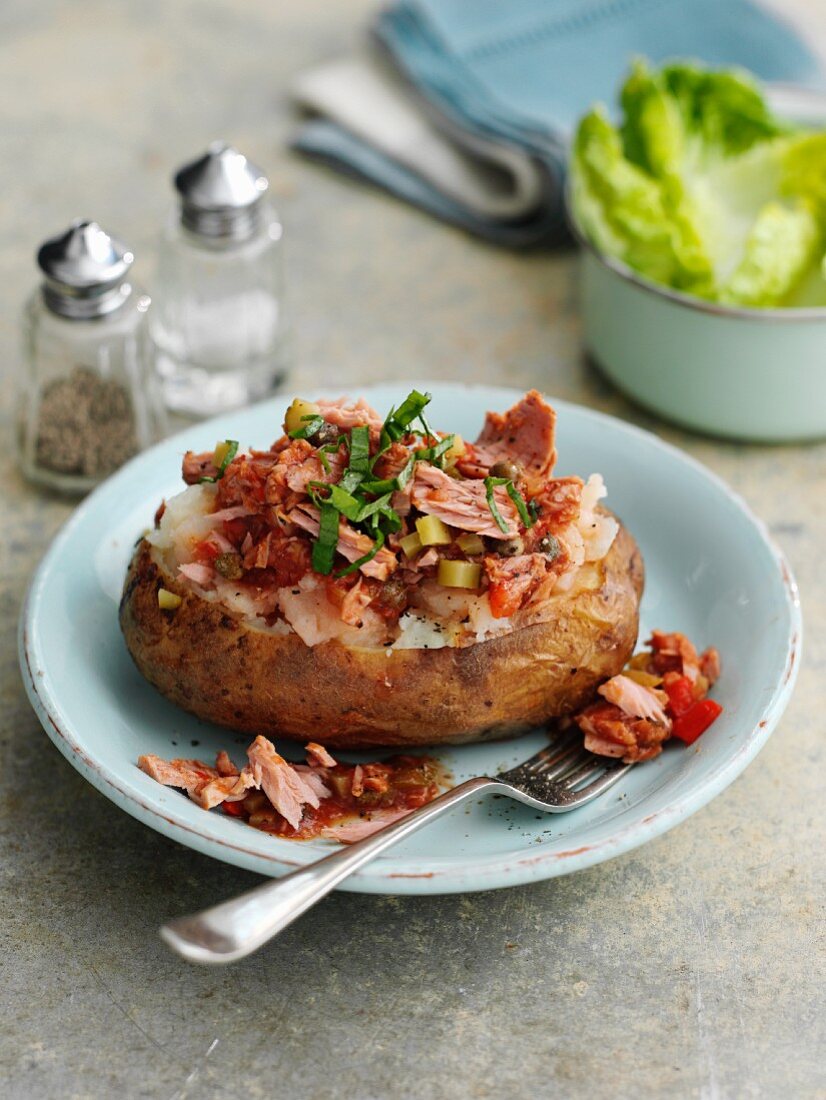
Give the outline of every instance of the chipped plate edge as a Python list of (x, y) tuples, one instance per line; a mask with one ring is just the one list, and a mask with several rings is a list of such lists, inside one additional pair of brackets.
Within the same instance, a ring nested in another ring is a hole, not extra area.
[[(783, 672), (759, 721), (743, 739), (736, 753), (697, 786), (668, 806), (626, 826), (599, 843), (517, 857), (508, 852), (482, 861), (475, 859), (466, 869), (431, 867), (411, 860), (409, 869), (392, 871), (383, 861), (373, 862), (342, 884), (341, 889), (354, 892), (385, 894), (440, 894), (485, 891), (539, 881), (591, 867), (640, 846), (670, 830), (709, 803), (738, 777), (768, 741), (789, 702), (799, 670), (802, 641), (802, 619), (798, 587), (788, 562), (763, 523), (725, 481), (691, 455), (651, 433), (615, 416), (556, 398), (553, 406), (563, 415), (567, 409), (622, 427), (624, 431), (669, 452), (713, 483), (748, 520), (774, 560), (782, 584), (789, 623)], [(120, 784), (115, 774), (89, 756), (62, 719), (59, 704), (46, 689), (37, 662), (33, 638), (38, 595), (47, 574), (62, 547), (115, 480), (155, 451), (192, 432), (190, 426), (141, 453), (86, 498), (65, 523), (50, 545), (33, 578), (21, 612), (18, 636), (20, 667), (27, 695), (47, 735), (76, 770), (106, 797), (150, 828), (203, 854), (263, 875), (278, 876), (306, 865), (310, 860), (287, 860), (282, 853), (270, 855), (199, 832), (175, 812), (163, 813)], [(514, 388), (439, 382), (431, 379), (409, 383), (424, 388), (501, 394), (503, 402), (514, 400)], [(391, 383), (362, 386), (366, 395)], [(278, 395), (270, 399), (275, 403), (285, 399)], [(199, 430), (211, 421), (198, 423)]]

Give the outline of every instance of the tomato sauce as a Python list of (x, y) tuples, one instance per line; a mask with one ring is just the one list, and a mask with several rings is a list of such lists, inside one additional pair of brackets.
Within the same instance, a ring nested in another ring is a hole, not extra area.
[(268, 833), (292, 839), (311, 839), (322, 834), (324, 830), (353, 820), (368, 818), (376, 811), (411, 811), (429, 802), (449, 785), (449, 777), (438, 761), (428, 756), (397, 755), (380, 762), (358, 765), (339, 763), (330, 768), (313, 768), (331, 792), (328, 797), (322, 798), (317, 808), (306, 807), (298, 829), (293, 829), (283, 816), (276, 811), (262, 790), (254, 790), (241, 801), (222, 803), (224, 812)]

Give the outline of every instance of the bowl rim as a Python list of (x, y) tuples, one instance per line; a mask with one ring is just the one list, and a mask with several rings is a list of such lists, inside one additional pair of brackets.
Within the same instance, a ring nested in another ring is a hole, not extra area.
[[(623, 262), (605, 255), (593, 244), (577, 221), (573, 207), (571, 177), (568, 173), (564, 189), (564, 200), (566, 219), (571, 233), (578, 245), (606, 268), (626, 281), (649, 293), (671, 301), (676, 305), (720, 317), (743, 319), (764, 322), (797, 322), (817, 320), (826, 322), (826, 306), (791, 307), (785, 308), (773, 307), (763, 308), (726, 305), (709, 301), (654, 282), (648, 279)], [(816, 89), (780, 82), (768, 83), (764, 86), (769, 100), (782, 101), (782, 114), (793, 114), (797, 111), (807, 114), (826, 116), (826, 94)]]

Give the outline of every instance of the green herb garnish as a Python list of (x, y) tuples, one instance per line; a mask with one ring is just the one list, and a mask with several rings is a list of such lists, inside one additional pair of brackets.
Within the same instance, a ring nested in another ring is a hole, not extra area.
[(352, 428), (350, 438), (350, 454), (349, 469), (364, 476), (369, 472), (370, 446), (369, 429), (366, 425)]
[(352, 468), (347, 468), (338, 485), (345, 491), (352, 494), (360, 485), (364, 478), (364, 474), (353, 470)]
[(409, 458), (405, 465), (394, 478), (365, 480), (361, 486), (365, 491), (377, 494), (381, 494), (398, 489), (403, 490), (410, 480), (414, 471), (416, 461), (420, 460), (423, 452), (414, 452)]
[[(401, 530), (401, 519), (390, 503), (394, 492), (407, 486), (414, 472), (416, 461), (425, 461), (441, 467), (455, 439), (453, 435), (440, 439), (433, 433), (424, 415), (432, 395), (413, 390), (398, 408), (391, 409), (381, 428), (378, 452), (370, 458), (370, 429), (359, 424), (335, 443), (318, 449), (325, 471), (331, 471), (322, 451), (336, 451), (344, 441), (349, 449), (348, 465), (337, 485), (315, 481), (308, 486), (309, 495), (320, 511), (320, 531), (313, 549), (313, 569), (324, 575), (332, 572), (338, 537), (338, 517), (343, 517), (358, 530), (373, 537), (373, 545), (368, 553), (334, 574), (337, 578), (353, 573), (375, 557), (384, 545), (388, 534)], [(378, 459), (392, 444), (411, 434), (421, 436), (426, 445), (411, 454), (395, 478), (370, 477)], [(307, 417), (307, 425), (290, 434), (292, 438), (309, 438), (325, 423), (321, 417)], [(421, 432), (411, 426), (419, 422)]]
[(413, 421), (421, 417), (422, 412), (432, 399), (432, 395), (428, 393), (423, 394), (417, 390), (413, 390), (398, 409), (389, 414), (387, 424), (391, 419), (398, 427), (407, 429)]
[(507, 478), (489, 476), (484, 479), (487, 503), (493, 517), (500, 529), (505, 533), (509, 533), (509, 528), (502, 516), (496, 503), (493, 490), (498, 486), (504, 486), (509, 496), (516, 508), (523, 525), (527, 528), (532, 527), (536, 519), (535, 511), (532, 511), (531, 506), (536, 506), (532, 500), (528, 505), (511, 479)]
[(422, 411), (417, 418), (422, 426), (424, 438), (428, 440), (436, 437)]
[(396, 477), (396, 481), (398, 489), (404, 489), (408, 483), (414, 472), (415, 464), (417, 460), (416, 454), (410, 456), (406, 464)]
[(389, 492), (371, 501), (361, 500), (351, 493), (344, 490), (338, 485), (319, 482), (311, 482), (310, 487), (316, 490), (325, 489), (329, 491), (329, 497), (321, 498), (325, 503), (329, 503), (343, 516), (356, 525), (363, 523), (368, 519), (376, 514), (391, 515), (396, 518), (396, 514), (388, 505), (393, 493)]
[(490, 511), (497, 525), (504, 534), (510, 534), (510, 528), (503, 518), (496, 503), (494, 495), (494, 487), (508, 484), (509, 479), (505, 478), (498, 478), (489, 476), (484, 479), (484, 483), (486, 491), (486, 500)]
[(313, 482), (312, 487), (318, 489), (326, 488), (329, 492), (329, 496), (325, 498), (339, 513), (352, 522), (357, 522), (363, 504), (350, 492), (339, 485)]
[(347, 436), (342, 434), (338, 438), (335, 442), (328, 443), (323, 445), (318, 448), (318, 456), (326, 473), (331, 473), (331, 467), (327, 455), (337, 453), (340, 449), (342, 445), (347, 446), (348, 442)]
[(392, 443), (399, 440), (411, 430), (410, 425), (416, 420), (421, 418), (422, 411), (432, 399), (429, 393), (422, 394), (418, 391), (413, 390), (398, 409), (391, 409), (385, 420), (380, 433), (379, 449), (372, 461), (372, 466), (377, 461), (378, 457), (386, 451)]
[(357, 518), (356, 522), (361, 523), (373, 516), (384, 516), (387, 518), (390, 512), (394, 517), (396, 514), (389, 506), (389, 502), (393, 493), (388, 493), (363, 506)]
[(373, 546), (365, 555), (335, 573), (335, 578), (340, 578), (351, 574), (355, 572), (374, 558), (382, 548), (384, 544), (386, 536), (382, 530), (378, 528)]
[(535, 521), (532, 517), (526, 504), (524, 499), (516, 487), (513, 481), (509, 481), (506, 486), (506, 490), (511, 499), (516, 507), (523, 524), (526, 528), (530, 528)]
[(455, 440), (455, 435), (447, 435), (437, 443), (424, 449), (417, 451), (415, 457), (421, 460), (429, 462), (441, 468), (443, 464), (442, 460), (447, 451), (452, 447)]
[(312, 553), (312, 566), (315, 571), (322, 574), (329, 574), (332, 568), (338, 540), (339, 522), (339, 512), (332, 504), (326, 501), (322, 501), (319, 506), (320, 516), (320, 523), (319, 534), (313, 546)]
[(397, 478), (379, 479), (367, 479), (361, 483), (361, 489), (365, 492), (377, 495), (381, 495), (397, 488)]
[(293, 439), (307, 439), (315, 434), (324, 426), (325, 422), (321, 416), (316, 414), (302, 417), (302, 421), (306, 422), (304, 426), (288, 433), (289, 437)]
[(230, 463), (237, 453), (239, 445), (238, 441), (234, 440), (224, 440), (227, 445), (227, 450), (218, 468), (216, 476), (206, 476), (199, 479), (199, 483), (215, 483), (222, 478)]

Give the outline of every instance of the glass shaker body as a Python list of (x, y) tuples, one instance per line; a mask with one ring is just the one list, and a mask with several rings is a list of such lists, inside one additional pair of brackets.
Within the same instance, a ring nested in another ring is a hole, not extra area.
[(101, 316), (87, 319), (68, 318), (49, 309), (39, 288), (26, 304), (22, 324), (24, 369), (19, 378), (16, 425), (16, 441), (20, 466), (26, 478), (47, 487), (71, 493), (87, 492), (136, 453), (160, 439), (165, 432), (165, 415), (153, 377), (147, 323), (150, 298), (132, 285), (119, 307)]
[(270, 206), (262, 202), (252, 235), (241, 241), (212, 238), (191, 232), (182, 222), (177, 210), (172, 213), (163, 233), (159, 254), (151, 326), (157, 369), (168, 409), (194, 416), (211, 415), (258, 400), (283, 380), (286, 368), (286, 328), (283, 305), (282, 225)]

